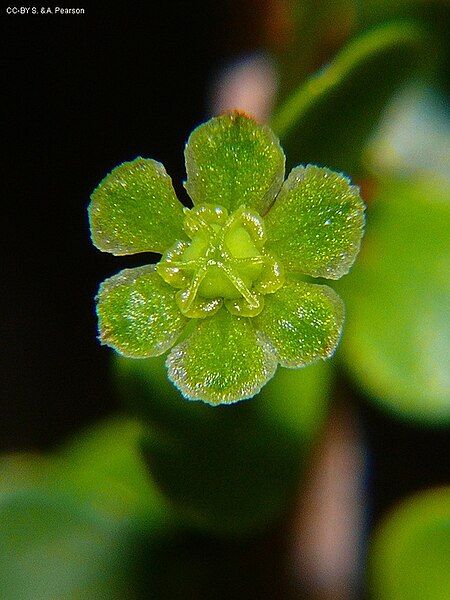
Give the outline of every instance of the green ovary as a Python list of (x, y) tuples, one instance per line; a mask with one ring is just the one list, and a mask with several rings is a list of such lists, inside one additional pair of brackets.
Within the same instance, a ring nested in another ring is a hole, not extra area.
[(198, 294), (202, 297), (211, 299), (219, 297), (229, 299), (237, 299), (241, 297), (241, 293), (236, 288), (220, 267), (212, 265), (208, 269), (208, 271), (199, 287)]
[[(184, 228), (191, 242), (179, 242), (164, 255), (157, 269), (165, 281), (180, 290), (177, 294), (177, 300), (181, 311), (187, 316), (195, 318), (207, 317), (217, 311), (224, 301), (229, 311), (242, 316), (255, 316), (263, 309), (263, 294), (274, 292), (281, 287), (283, 280), (280, 267), (273, 257), (264, 252), (264, 223), (259, 215), (242, 207), (230, 216), (221, 206), (198, 205), (191, 210), (185, 209), (185, 219)], [(278, 269), (272, 268), (275, 263)]]

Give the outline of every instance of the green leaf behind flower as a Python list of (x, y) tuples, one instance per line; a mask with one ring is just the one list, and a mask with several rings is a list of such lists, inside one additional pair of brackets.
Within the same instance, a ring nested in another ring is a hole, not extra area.
[(35, 456), (5, 457), (1, 458), (0, 490), (0, 596), (11, 600), (97, 600), (101, 598), (130, 600), (143, 597), (141, 567), (145, 570), (147, 585), (145, 594), (152, 590), (157, 571), (156, 558), (158, 545), (172, 529), (163, 500), (152, 483), (140, 454), (138, 443), (144, 429), (136, 421), (116, 419), (94, 427), (58, 451), (42, 457)]
[(362, 171), (361, 157), (368, 137), (374, 128), (387, 101), (392, 95), (413, 73), (417, 72), (432, 52), (432, 39), (428, 33), (413, 23), (399, 21), (382, 25), (364, 33), (349, 42), (328, 65), (300, 85), (278, 110), (273, 117), (272, 126), (276, 134), (280, 136), (288, 156), (293, 163), (304, 162), (326, 164), (330, 168), (355, 174)]
[(347, 311), (347, 323), (343, 338), (341, 355), (350, 373), (377, 403), (400, 416), (432, 424), (442, 424), (450, 422), (450, 376), (448, 366), (450, 351), (450, 322), (448, 316), (450, 301), (450, 263), (449, 259), (450, 237), (449, 183), (431, 179), (421, 179), (414, 181), (386, 181), (382, 186), (368, 219), (369, 226), (361, 254), (352, 274), (337, 285), (344, 299)]
[(168, 381), (162, 358), (137, 361), (117, 356), (115, 360), (117, 375), (124, 401), (130, 408), (146, 420), (150, 429), (145, 447), (152, 476), (183, 522), (204, 531), (225, 536), (246, 536), (267, 530), (282, 520), (295, 496), (301, 472), (305, 464), (312, 441), (320, 428), (326, 413), (330, 384), (330, 372), (327, 364), (321, 363), (304, 370), (279, 369), (276, 375), (253, 400), (229, 406), (211, 407), (203, 403), (187, 402)]
[(405, 500), (388, 515), (375, 535), (371, 546), (369, 567), (372, 600), (447, 600), (450, 593), (450, 487), (423, 492)]

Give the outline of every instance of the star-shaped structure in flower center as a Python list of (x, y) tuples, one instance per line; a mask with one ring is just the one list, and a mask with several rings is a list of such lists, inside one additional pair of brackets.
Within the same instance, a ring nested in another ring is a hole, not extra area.
[(263, 220), (256, 212), (248, 209), (243, 205), (230, 215), (226, 209), (217, 205), (204, 204), (195, 207), (191, 210), (185, 208), (184, 230), (190, 241), (179, 240), (166, 253), (157, 267), (157, 271), (166, 282), (179, 289), (176, 297), (181, 312), (190, 317), (204, 317), (217, 311), (223, 303), (231, 313), (243, 316), (255, 316), (261, 312), (264, 304), (263, 294), (272, 293), (281, 287), (284, 281), (281, 267), (273, 255), (265, 252), (264, 246), (266, 239)]

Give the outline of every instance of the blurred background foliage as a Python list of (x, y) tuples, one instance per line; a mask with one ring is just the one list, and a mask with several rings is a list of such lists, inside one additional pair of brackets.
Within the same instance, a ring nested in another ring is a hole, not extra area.
[(394, 600), (432, 598), (446, 598), (450, 591), (450, 575), (448, 567), (448, 558), (450, 551), (450, 487), (429, 490), (408, 498), (387, 515), (373, 541), (369, 563), (369, 574), (373, 588), (373, 593), (375, 598)]
[[(393, 508), (378, 525), (370, 521), (367, 496), (363, 501), (368, 527), (358, 530), (369, 552), (359, 557), (357, 580), (345, 594), (293, 585), (288, 550), (298, 493), (311, 475), (315, 447), (326, 432), (331, 406), (339, 401), (358, 411), (373, 403), (400, 432), (405, 423), (417, 430), (430, 429), (429, 441), (450, 422), (449, 322), (450, 290), (450, 162), (448, 104), (448, 43), (449, 7), (445, 1), (345, 0), (270, 0), (263, 2), (229, 3), (229, 27), (241, 28), (249, 38), (248, 50), (259, 50), (271, 63), (277, 82), (270, 122), (281, 138), (290, 165), (313, 162), (347, 173), (359, 184), (368, 206), (366, 235), (360, 256), (350, 275), (336, 285), (348, 310), (341, 347), (332, 361), (296, 371), (282, 369), (255, 399), (230, 407), (215, 408), (183, 400), (167, 380), (162, 360), (138, 361), (114, 357), (110, 371), (111, 388), (121, 400), (122, 413), (74, 433), (72, 438), (47, 452), (7, 453), (0, 459), (0, 597), (9, 600), (161, 598), (351, 598), (445, 600), (450, 596), (450, 505), (448, 488), (422, 491)], [(100, 149), (110, 166), (127, 158), (110, 153), (106, 143)], [(367, 459), (357, 477), (363, 485), (371, 471)], [(135, 148), (131, 133), (123, 131), (123, 148)], [(98, 179), (106, 169), (102, 167), (91, 176)], [(159, 119), (159, 106), (150, 119)]]

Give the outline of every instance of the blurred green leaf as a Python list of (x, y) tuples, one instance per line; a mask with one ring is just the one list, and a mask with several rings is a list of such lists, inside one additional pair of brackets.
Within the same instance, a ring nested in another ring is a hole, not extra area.
[(128, 600), (143, 597), (140, 578), (144, 568), (146, 581), (151, 587), (157, 580), (159, 543), (173, 530), (165, 506), (150, 478), (139, 450), (139, 441), (143, 432), (142, 426), (132, 420), (114, 419), (96, 426), (76, 437), (59, 451), (43, 457), (30, 455), (6, 456), (1, 459), (0, 486), (0, 597), (10, 600), (97, 600), (101, 598)]
[(321, 363), (304, 370), (279, 369), (278, 373), (254, 399), (237, 405), (213, 407), (194, 402), (186, 402), (167, 380), (162, 359), (138, 361), (117, 357), (115, 362), (119, 382), (126, 402), (149, 423), (150, 431), (145, 447), (152, 476), (183, 522), (206, 531), (226, 535), (244, 535), (266, 530), (282, 519), (296, 491), (300, 474), (312, 440), (322, 423), (325, 414), (329, 389), (329, 373), (327, 364)]
[[(365, 0), (359, 7), (360, 17), (361, 21), (367, 23), (380, 22), (378, 21), (401, 17), (425, 19), (428, 17), (434, 18), (438, 15), (442, 18), (446, 13), (448, 16), (448, 2), (445, 0)], [(435, 27), (440, 24), (434, 23)]]
[(0, 588), (2, 597), (8, 600), (92, 600), (100, 598), (116, 599), (134, 597), (132, 589), (126, 594), (124, 577), (131, 550), (132, 540), (124, 527), (104, 519), (96, 512), (76, 502), (70, 497), (35, 489), (0, 495)]
[(40, 455), (29, 453), (14, 453), (10, 454), (5, 454), (0, 456), (0, 495), (3, 494), (16, 491), (18, 488), (23, 489), (29, 488), (41, 483), (46, 478), (50, 466), (50, 462), (48, 458)]
[(371, 597), (375, 600), (447, 600), (450, 596), (450, 487), (425, 492), (408, 499), (390, 513), (382, 524), (373, 541), (370, 554), (370, 571)]
[(276, 15), (267, 22), (269, 47), (275, 52), (280, 73), (280, 95), (284, 99), (287, 93), (291, 92), (307, 75), (315, 71), (334, 54), (357, 27), (357, 17), (360, 3), (354, 0), (290, 0), (283, 0), (278, 7), (282, 19), (276, 19)]
[(387, 181), (383, 183), (368, 218), (368, 227), (362, 251), (351, 275), (337, 285), (347, 307), (347, 321), (341, 348), (341, 355), (351, 373), (368, 393), (384, 407), (403, 417), (431, 424), (442, 424), (450, 422), (450, 379), (448, 365), (450, 353), (450, 322), (447, 315), (450, 302), (450, 265), (449, 261), (450, 233), (449, 225), (450, 219), (449, 184), (431, 178), (413, 181)]
[(161, 496), (150, 477), (140, 451), (140, 444), (144, 434), (144, 427), (139, 422), (124, 418), (115, 418), (98, 424), (78, 434), (55, 455), (51, 463), (52, 469), (48, 471), (48, 486), (66, 492), (89, 504), (107, 515), (119, 518), (142, 517), (149, 524), (156, 524), (165, 515), (165, 506)]
[(400, 21), (382, 25), (361, 35), (348, 43), (329, 64), (299, 86), (274, 115), (271, 123), (274, 130), (282, 139), (287, 155), (294, 162), (326, 164), (329, 168), (355, 173), (362, 172), (361, 157), (367, 139), (378, 121), (381, 111), (389, 98), (428, 58), (431, 46), (429, 34), (413, 23)]

